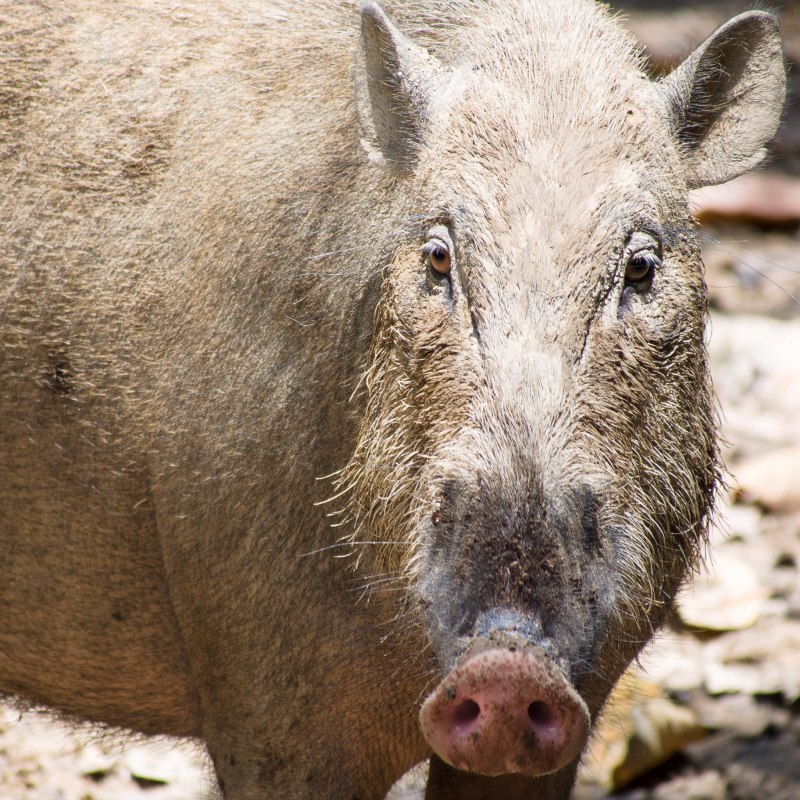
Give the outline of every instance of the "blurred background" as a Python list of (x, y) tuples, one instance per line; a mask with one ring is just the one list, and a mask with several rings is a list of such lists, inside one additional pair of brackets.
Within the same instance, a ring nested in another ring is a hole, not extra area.
[[(626, 800), (798, 800), (800, 793), (800, 349), (800, 1), (765, 4), (782, 15), (785, 51), (789, 68), (789, 97), (784, 124), (761, 171), (693, 196), (692, 203), (701, 231), (712, 309), (709, 342), (714, 378), (722, 409), (726, 461), (731, 472), (731, 492), (723, 498), (707, 566), (683, 595), (670, 625), (620, 684), (584, 765), (576, 796), (580, 800), (595, 800), (610, 795)], [(214, 791), (205, 776), (205, 754), (192, 745), (141, 740), (120, 742), (60, 724), (42, 713), (0, 706), (0, 800), (199, 800)], [(736, 0), (679, 3), (656, 0), (611, 3), (645, 47), (654, 75), (668, 71), (722, 22), (755, 4)], [(392, 791), (392, 799), (419, 797), (420, 776), (416, 774)]]

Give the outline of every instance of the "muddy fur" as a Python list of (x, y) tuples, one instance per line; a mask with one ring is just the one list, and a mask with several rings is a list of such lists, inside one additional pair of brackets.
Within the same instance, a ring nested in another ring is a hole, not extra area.
[[(775, 22), (761, 13), (734, 24), (659, 85), (644, 76), (637, 47), (600, 6), (584, 1), (392, 2), (360, 12), (354, 2), (89, 0), (49, 3), (0, 1), (0, 614), (0, 690), (103, 724), (205, 739), (227, 800), (262, 797), (381, 798), (397, 776), (430, 753), (415, 721), (419, 705), (489, 615), (514, 611), (531, 628), (596, 716), (614, 680), (653, 632), (700, 553), (719, 473), (714, 408), (703, 339), (706, 309), (699, 250), (686, 202), (686, 188), (722, 180), (756, 164), (777, 125), (785, 82)], [(457, 775), (437, 761), (430, 797), (492, 793), (492, 779)], [(568, 793), (575, 765), (558, 775), (495, 784), (553, 800)], [(650, 285), (636, 290), (624, 275), (641, 238), (659, 261)], [(436, 231), (450, 241), (451, 276), (433, 275), (424, 249)]]

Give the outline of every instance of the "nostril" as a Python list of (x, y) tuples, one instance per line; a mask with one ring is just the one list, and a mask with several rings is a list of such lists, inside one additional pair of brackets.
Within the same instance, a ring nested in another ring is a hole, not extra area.
[(535, 701), (528, 706), (528, 715), (531, 721), (536, 727), (543, 728), (549, 728), (554, 724), (555, 720), (554, 714), (549, 705), (541, 701)]
[(466, 726), (475, 721), (480, 716), (480, 707), (474, 700), (466, 699), (453, 710), (453, 721), (458, 726)]

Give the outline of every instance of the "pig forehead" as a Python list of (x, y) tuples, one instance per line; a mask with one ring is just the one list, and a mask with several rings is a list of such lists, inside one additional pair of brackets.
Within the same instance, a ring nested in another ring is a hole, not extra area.
[(496, 120), (499, 126), (524, 131), (594, 120), (595, 125), (605, 125), (613, 121), (639, 88), (648, 84), (636, 44), (630, 36), (594, 3), (587, 0), (560, 0), (556, 2), (531, 2), (527, 0), (506, 0), (502, 3), (482, 4), (474, 23), (457, 33), (447, 56), (449, 79), (444, 74), (438, 88), (463, 116), (472, 117), (476, 124)]
[(668, 169), (657, 169), (646, 156), (617, 139), (610, 145), (599, 147), (592, 142), (593, 132), (574, 131), (564, 135), (530, 138), (526, 143), (503, 156), (485, 157), (474, 143), (470, 158), (464, 160), (449, 174), (435, 173), (434, 196), (447, 198), (444, 205), (469, 228), (481, 228), (492, 244), (502, 244), (504, 250), (531, 246), (532, 241), (557, 246), (567, 243), (573, 248), (593, 233), (656, 223), (671, 214), (665, 205), (675, 200), (675, 193), (663, 190)]
[(609, 85), (592, 85), (590, 93), (560, 92), (557, 87), (520, 86), (492, 75), (456, 74), (441, 98), (431, 124), (426, 157), (434, 183), (439, 179), (465, 190), (497, 197), (526, 187), (540, 195), (554, 194), (573, 203), (609, 182), (625, 163), (644, 164), (654, 183), (670, 178), (677, 165), (677, 148), (670, 142), (664, 106), (652, 84), (633, 68)]
[(639, 81), (643, 78), (642, 61), (635, 41), (592, 0), (559, 0), (555, 2), (523, 0), (505, 0), (475, 6), (472, 24), (457, 30), (449, 51), (443, 54), (449, 67), (458, 69), (467, 67), (478, 80), (484, 77), (495, 86), (483, 85), (484, 89), (501, 91), (493, 95), (505, 102), (504, 91), (518, 90), (531, 107), (554, 99), (553, 107), (567, 109), (576, 103), (594, 113), (598, 109), (590, 107), (597, 101), (602, 106), (619, 97), (626, 81), (632, 77)]
[(645, 185), (643, 165), (624, 160), (603, 162), (588, 171), (580, 168), (560, 168), (551, 161), (546, 163), (536, 160), (511, 171), (507, 178), (504, 191), (494, 207), (499, 216), (491, 221), (496, 243), (502, 243), (507, 251), (529, 249), (532, 242), (544, 243), (553, 248), (567, 247), (572, 250), (579, 248), (581, 242), (591, 239), (593, 235), (631, 227), (634, 216), (639, 224), (657, 220), (659, 215), (655, 197)]
[(569, 293), (570, 287), (598, 277), (612, 267), (634, 230), (662, 230), (657, 196), (641, 188), (642, 177), (636, 165), (623, 162), (593, 175), (594, 182), (584, 181), (579, 191), (565, 191), (563, 186), (521, 170), (516, 181), (509, 180), (505, 191), (492, 202), (475, 201), (462, 195), (455, 215), (456, 245), (470, 256), (461, 266), (482, 284), (505, 287), (506, 293), (513, 285), (532, 289)]
[(654, 86), (638, 72), (631, 69), (612, 82), (602, 81), (587, 86), (585, 91), (561, 91), (562, 84), (526, 84), (485, 74), (467, 74), (460, 68), (442, 92), (433, 114), (430, 134), (433, 146), (449, 147), (459, 153), (470, 152), (485, 162), (541, 161), (544, 166), (555, 157), (583, 162), (582, 166), (605, 159), (613, 160), (632, 152), (658, 151), (661, 143), (652, 140), (661, 138), (666, 131), (665, 108)]

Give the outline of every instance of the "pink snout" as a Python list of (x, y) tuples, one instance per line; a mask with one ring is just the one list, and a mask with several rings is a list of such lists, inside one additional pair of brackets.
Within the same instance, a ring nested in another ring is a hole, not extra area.
[(493, 648), (467, 657), (457, 664), (426, 700), (420, 712), (420, 723), (423, 734), (436, 754), (453, 767), (486, 775), (513, 773), (537, 776), (555, 771), (567, 765), (579, 754), (587, 740), (589, 728), (589, 715), (586, 705), (555, 665), (542, 654), (502, 648)]

